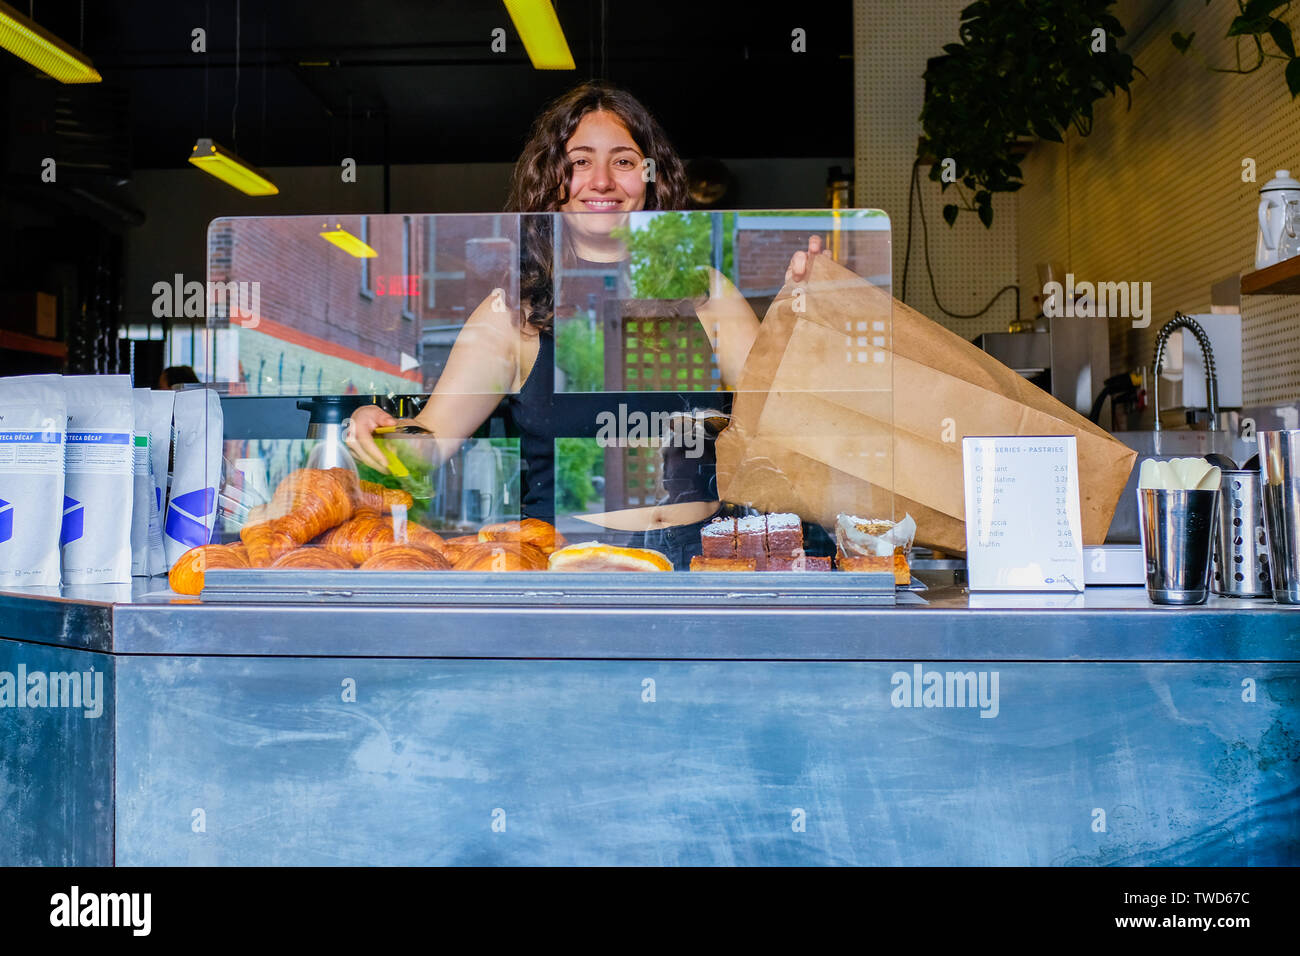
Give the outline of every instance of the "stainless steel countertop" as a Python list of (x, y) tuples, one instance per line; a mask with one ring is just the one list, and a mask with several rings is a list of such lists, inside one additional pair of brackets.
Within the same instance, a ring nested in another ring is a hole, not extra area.
[(1204, 606), (1154, 607), (1139, 587), (1091, 587), (1082, 595), (973, 594), (953, 585), (900, 595), (900, 606), (748, 606), (742, 601), (590, 606), (561, 605), (543, 595), (534, 603), (374, 604), (343, 601), (312, 603), (201, 603), (172, 593), (161, 578), (117, 585), (0, 590), (0, 637), (122, 655), (200, 655), (612, 659), (791, 660), (1300, 661), (1300, 608), (1212, 596)]

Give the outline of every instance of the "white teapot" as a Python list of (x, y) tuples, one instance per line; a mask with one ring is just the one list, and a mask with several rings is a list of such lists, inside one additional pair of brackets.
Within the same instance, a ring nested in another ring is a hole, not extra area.
[(1255, 265), (1258, 270), (1279, 262), (1279, 242), (1284, 226), (1289, 201), (1300, 200), (1300, 182), (1290, 176), (1289, 170), (1277, 170), (1275, 177), (1261, 188), (1261, 200), (1258, 209), (1259, 235), (1258, 233)]

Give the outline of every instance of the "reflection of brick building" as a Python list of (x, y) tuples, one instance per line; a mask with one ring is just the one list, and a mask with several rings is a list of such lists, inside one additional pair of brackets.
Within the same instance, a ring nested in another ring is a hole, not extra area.
[(761, 212), (736, 214), (734, 222), (735, 275), (733, 279), (742, 293), (752, 300), (759, 298), (770, 300), (785, 282), (785, 274), (794, 252), (807, 248), (808, 235), (821, 235), (828, 247), (838, 244), (836, 260), (869, 281), (889, 291), (891, 280), (890, 222), (883, 214), (863, 215), (852, 213), (835, 218), (830, 211), (818, 211), (803, 215), (766, 215)]
[[(215, 366), (240, 377), (252, 393), (288, 394), (386, 391), (414, 393), (431, 391), (468, 314), (502, 285), (510, 302), (516, 299), (520, 217), (509, 213), (425, 216), (406, 215), (232, 219), (214, 221), (209, 234), (209, 282), (260, 282), (260, 310), (255, 322), (239, 322), (215, 346), (227, 354)], [(836, 220), (827, 210), (802, 214), (728, 213), (733, 278), (760, 317), (781, 285), (793, 251), (806, 247), (808, 234), (819, 233), (838, 245), (838, 261), (879, 285), (889, 287), (890, 235), (885, 217), (851, 213)], [(590, 315), (599, 322), (605, 300), (629, 297), (625, 268), (584, 265), (563, 271), (556, 287), (556, 318)], [(370, 244), (379, 255), (358, 259), (321, 238), (319, 232), (339, 226)]]
[[(209, 230), (209, 282), (259, 282), (260, 313), (232, 324), (226, 339), (238, 353), (238, 375), (253, 394), (301, 394), (379, 391), (418, 392), (423, 388), (417, 369), (422, 314), (419, 282), (422, 242), (415, 217), (396, 216), (374, 217), (347, 216), (217, 220)], [(373, 258), (357, 258), (319, 237), (319, 232), (340, 227), (371, 245), (379, 255)]]

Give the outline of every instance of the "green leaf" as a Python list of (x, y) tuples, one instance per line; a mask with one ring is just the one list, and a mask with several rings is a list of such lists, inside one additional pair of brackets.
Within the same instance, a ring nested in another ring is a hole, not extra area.
[(943, 207), (942, 214), (945, 221), (950, 227), (954, 225), (959, 212), (959, 207), (954, 204), (948, 204)]
[(1063, 138), (1054, 126), (1048, 122), (1040, 123), (1036, 121), (1034, 125), (1035, 132), (1042, 138), (1053, 142), (1062, 143)]
[(1176, 49), (1181, 53), (1186, 53), (1190, 47), (1195, 34), (1194, 30), (1191, 34), (1186, 35), (1176, 32), (1172, 35), (1171, 40)]
[(1234, 18), (1230, 25), (1227, 33), (1227, 37), (1255, 35), (1261, 33), (1267, 28), (1268, 18), (1251, 18), (1243, 15)]
[(1249, 0), (1242, 9), (1243, 17), (1254, 20), (1266, 19), (1271, 16), (1273, 10), (1287, 5), (1287, 0)]
[(1292, 58), (1286, 66), (1285, 75), (1288, 87), (1293, 99), (1300, 95), (1300, 58)]
[(991, 205), (986, 204), (978, 206), (977, 212), (980, 220), (986, 228), (991, 228), (993, 217), (993, 211)]
[(1269, 27), (1269, 33), (1281, 52), (1292, 59), (1296, 56), (1296, 52), (1290, 27), (1286, 24), (1279, 20), (1275, 20)]

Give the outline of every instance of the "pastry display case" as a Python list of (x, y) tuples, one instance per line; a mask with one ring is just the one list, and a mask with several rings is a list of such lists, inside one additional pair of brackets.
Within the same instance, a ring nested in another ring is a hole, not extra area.
[[(630, 572), (669, 573), (673, 579), (637, 584), (637, 594), (664, 587), (725, 591), (755, 583), (791, 596), (828, 591), (882, 604), (910, 585), (909, 552), (916, 523), (894, 503), (889, 219), (876, 210), (812, 210), (245, 218), (216, 220), (208, 230), (207, 323), (172, 333), (170, 361), (193, 363), (219, 403), (206, 403), (206, 448), (220, 447), (220, 472), (205, 539), (171, 558), (171, 589), (206, 600), (234, 600), (252, 593), (289, 599), (301, 592), (442, 599), (471, 585), (464, 575), (549, 573), (548, 587), (625, 591)], [(844, 276), (881, 296), (868, 312), (834, 301)], [(353, 412), (378, 408), (394, 422), (357, 437)], [(821, 271), (817, 259), (834, 261), (836, 275)], [(497, 594), (507, 582), (482, 579)]]

